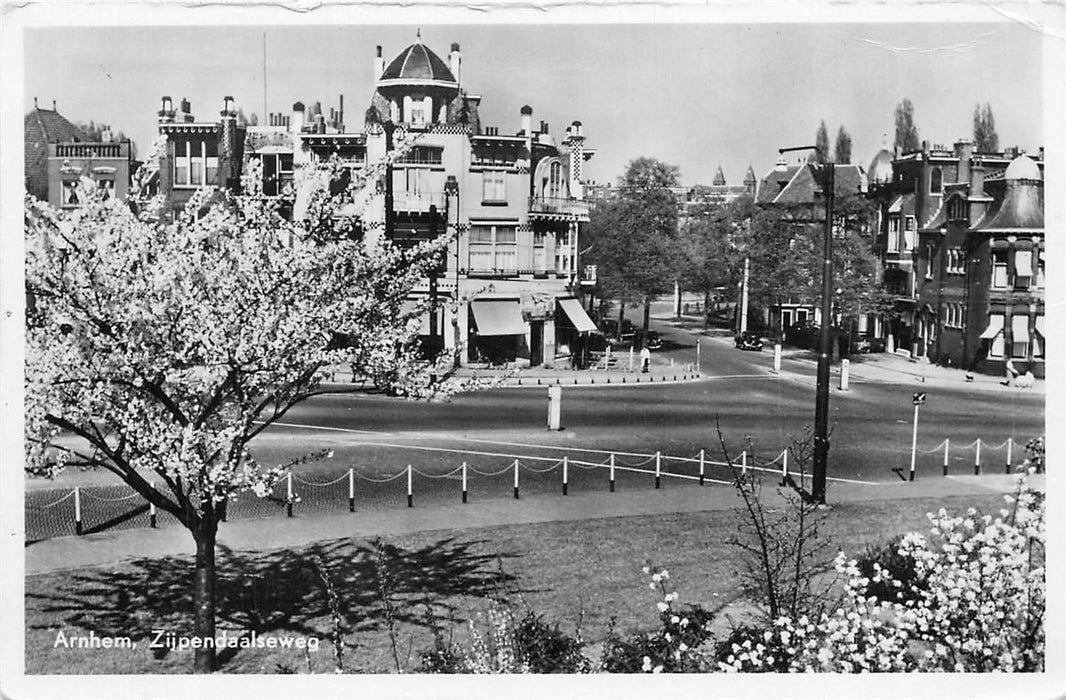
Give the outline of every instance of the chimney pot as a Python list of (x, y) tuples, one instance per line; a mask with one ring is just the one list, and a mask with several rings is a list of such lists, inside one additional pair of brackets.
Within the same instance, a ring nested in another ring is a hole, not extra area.
[(455, 42), (454, 41), (451, 45), (451, 51), (456, 52), (460, 51), (460, 47), (459, 43)]
[(382, 46), (377, 44), (376, 49), (376, 57), (381, 59), (382, 55)]

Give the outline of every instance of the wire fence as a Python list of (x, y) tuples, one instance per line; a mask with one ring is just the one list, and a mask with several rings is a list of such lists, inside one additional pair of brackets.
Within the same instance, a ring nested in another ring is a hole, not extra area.
[[(356, 464), (339, 468), (329, 476), (288, 471), (263, 498), (249, 491), (233, 495), (226, 504), (224, 520), (260, 519), (339, 511), (370, 511), (501, 498), (654, 488), (733, 484), (734, 472), (767, 474), (802, 485), (811, 475), (797, 469), (795, 453), (787, 447), (769, 461), (744, 451), (727, 461), (711, 459), (705, 450), (691, 456), (682, 456), (540, 446), (544, 450), (567, 450), (561, 457), (467, 451), (468, 459), (453, 467), (427, 470), (408, 464), (384, 470)], [(127, 484), (29, 491), (25, 500), (26, 539), (32, 541), (112, 530), (172, 526), (179, 521), (167, 511), (154, 507)], [(915, 450), (922, 457), (923, 474), (929, 474), (931, 460), (939, 460), (942, 474), (1011, 471), (1025, 459), (1025, 446), (1010, 438), (999, 444), (976, 440), (965, 445), (946, 439), (934, 447)], [(872, 484), (876, 482), (827, 476), (828, 481)], [(912, 467), (910, 481), (916, 477)]]

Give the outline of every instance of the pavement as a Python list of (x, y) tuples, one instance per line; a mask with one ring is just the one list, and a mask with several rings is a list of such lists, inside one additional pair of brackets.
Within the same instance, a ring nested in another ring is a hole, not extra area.
[[(311, 514), (271, 521), (267, 526), (260, 520), (231, 521), (220, 524), (218, 542), (223, 547), (242, 552), (304, 546), (314, 542), (350, 537), (398, 536), (411, 533), (442, 530), (475, 530), (497, 526), (518, 526), (537, 523), (692, 512), (729, 510), (741, 506), (731, 486), (724, 485), (673, 488), (667, 483), (660, 489), (524, 497), (520, 500), (497, 498), (458, 504), (350, 513)], [(60, 537), (27, 544), (25, 551), (25, 574), (34, 574), (116, 564), (124, 560), (192, 555), (196, 551), (191, 536), (184, 528), (176, 527), (109, 531), (81, 536)], [(913, 482), (866, 484), (833, 482), (829, 496), (830, 504), (1007, 493), (1014, 489), (1014, 476), (1004, 474), (992, 475), (939, 477)], [(1044, 489), (1044, 476), (1030, 477), (1033, 488)]]

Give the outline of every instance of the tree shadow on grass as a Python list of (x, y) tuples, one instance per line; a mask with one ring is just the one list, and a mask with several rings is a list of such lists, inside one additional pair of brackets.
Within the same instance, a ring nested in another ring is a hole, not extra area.
[[(338, 597), (338, 609), (347, 633), (369, 632), (388, 626), (377, 573), (379, 553), (373, 542), (339, 540), (315, 544), (295, 551), (235, 552), (220, 545), (217, 560), (217, 623), (220, 631), (264, 634), (273, 632), (322, 637), (330, 636), (328, 596), (314, 559), (321, 556)], [(42, 612), (43, 623), (28, 623), (30, 629), (81, 628), (102, 636), (130, 637), (139, 646), (146, 646), (156, 636), (153, 629), (190, 637), (193, 633), (193, 564), (191, 556), (136, 560), (53, 579), (52, 589), (34, 591), (28, 584), (27, 607)], [(519, 555), (498, 554), (482, 546), (488, 541), (448, 538), (411, 550), (385, 544), (381, 547), (394, 622), (424, 627), (465, 619), (462, 597), (496, 597), (520, 591), (515, 577), (505, 572), (502, 561)], [(218, 658), (223, 667), (239, 650), (222, 649)], [(165, 657), (170, 649), (152, 649), (157, 659)]]

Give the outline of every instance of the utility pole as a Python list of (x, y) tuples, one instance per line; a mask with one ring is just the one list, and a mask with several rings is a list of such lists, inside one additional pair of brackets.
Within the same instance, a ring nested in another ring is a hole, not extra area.
[(746, 256), (744, 264), (744, 270), (742, 288), (742, 295), (740, 325), (740, 334), (747, 333), (748, 323), (749, 278), (750, 264), (750, 258)]
[[(830, 363), (832, 352), (831, 318), (832, 312), (833, 278), (832, 255), (833, 211), (835, 184), (835, 166), (830, 162), (820, 165), (808, 164), (822, 188), (825, 204), (820, 340), (819, 347), (815, 412), (814, 456), (811, 497), (816, 504), (826, 504), (827, 461), (829, 449), (828, 426)], [(802, 150), (812, 150), (812, 146), (779, 149), (779, 153)]]

